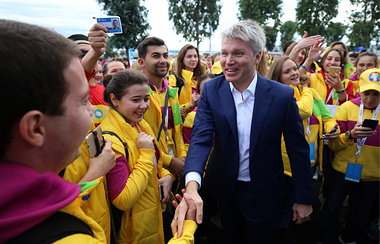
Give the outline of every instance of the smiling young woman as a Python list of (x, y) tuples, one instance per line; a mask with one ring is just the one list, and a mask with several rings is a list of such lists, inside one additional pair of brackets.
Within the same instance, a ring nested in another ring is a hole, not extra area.
[(169, 83), (171, 87), (178, 87), (178, 94), (179, 102), (184, 114), (186, 114), (193, 110), (197, 104), (198, 98), (198, 94), (192, 95), (196, 92), (197, 82), (200, 76), (204, 74), (204, 72), (201, 63), (199, 52), (197, 48), (187, 43), (179, 52), (176, 60), (175, 75), (171, 75), (169, 78)]
[[(325, 137), (332, 141), (339, 136), (338, 128), (335, 132), (329, 133), (332, 129), (337, 128), (337, 123), (328, 110), (322, 99), (314, 89), (308, 88), (306, 83), (300, 82), (301, 76), (298, 67), (298, 63), (293, 59), (288, 56), (284, 56), (275, 60), (269, 70), (267, 78), (277, 81), (283, 84), (288, 85), (294, 89), (294, 96), (297, 102), (298, 108), (303, 121), (305, 137), (309, 144), (310, 150), (310, 166), (315, 173), (318, 165), (320, 170), (323, 172), (322, 164), (323, 154), (323, 136), (325, 130), (327, 133)], [(293, 189), (292, 182), (292, 173), (284, 139), (282, 138), (281, 146), (282, 156), (284, 167), (283, 188), (282, 199), (281, 214), (277, 221), (277, 225), (284, 234), (284, 239), (290, 241), (289, 236), (292, 229), (288, 228), (291, 220), (292, 208), (294, 201), (292, 193)]]
[[(325, 104), (336, 105), (340, 105), (349, 100), (354, 98), (353, 84), (347, 78), (344, 73), (345, 69), (342, 52), (338, 49), (334, 48), (331, 48), (323, 54), (320, 65), (321, 69), (316, 71), (316, 73), (310, 74), (311, 78), (310, 87), (315, 89), (319, 94), (322, 98)], [(305, 61), (304, 66), (307, 68), (319, 57), (320, 53), (320, 48), (314, 45), (310, 49), (308, 57)], [(302, 74), (307, 72), (303, 69), (301, 69)], [(338, 67), (333, 70), (330, 71), (331, 67)], [(336, 69), (340, 69), (339, 71)]]

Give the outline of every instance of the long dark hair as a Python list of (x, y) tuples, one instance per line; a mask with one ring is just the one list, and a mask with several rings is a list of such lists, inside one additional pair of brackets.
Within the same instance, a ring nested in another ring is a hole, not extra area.
[(194, 69), (193, 73), (193, 77), (196, 77), (197, 79), (201, 78), (199, 77), (204, 74), (201, 63), (201, 58), (199, 54), (199, 52), (197, 48), (189, 44), (186, 44), (180, 51), (178, 54), (176, 61), (176, 73), (179, 78), (184, 79), (182, 76), (182, 70), (186, 68), (183, 62), (183, 60), (188, 50), (192, 49), (196, 50), (197, 55), (198, 57), (198, 61), (197, 65)]

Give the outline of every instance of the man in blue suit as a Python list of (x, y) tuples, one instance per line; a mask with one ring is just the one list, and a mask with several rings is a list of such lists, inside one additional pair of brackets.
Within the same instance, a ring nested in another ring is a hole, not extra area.
[[(225, 243), (271, 243), (271, 236), (281, 199), (281, 184), (283, 173), (283, 165), (281, 153), (281, 139), (283, 134), (286, 143), (293, 176), (295, 199), (293, 220), (300, 224), (312, 211), (313, 191), (309, 155), (309, 147), (304, 135), (302, 122), (294, 96), (293, 89), (260, 76), (256, 71), (265, 43), (265, 35), (263, 30), (256, 22), (246, 20), (238, 23), (222, 33), (221, 65), (224, 75), (205, 83), (200, 97), (192, 135), (184, 172), (186, 179), (186, 191), (194, 200), (197, 206), (197, 222), (202, 223), (202, 200), (198, 194), (204, 169), (214, 142), (214, 149), (211, 154), (204, 181), (207, 188), (220, 203), (221, 213)], [(183, 200), (176, 213), (172, 226), (181, 235), (186, 206)]]

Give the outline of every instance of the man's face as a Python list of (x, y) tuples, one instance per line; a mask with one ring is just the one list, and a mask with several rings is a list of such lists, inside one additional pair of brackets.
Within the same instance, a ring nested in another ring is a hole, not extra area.
[(82, 57), (84, 57), (91, 48), (90, 44), (89, 44), (79, 43), (81, 44), (77, 44), (77, 46), (80, 50), (82, 53)]
[(164, 45), (160, 46), (148, 46), (146, 55), (145, 59), (141, 58), (139, 59), (139, 63), (142, 68), (143, 68), (145, 73), (148, 77), (150, 76), (161, 77), (159, 78), (165, 77), (168, 71), (170, 65), (170, 61), (167, 47)]
[(64, 71), (64, 78), (68, 85), (68, 91), (65, 97), (62, 105), (64, 109), (64, 114), (57, 116), (46, 116), (46, 131), (47, 139), (46, 144), (52, 156), (51, 156), (57, 164), (58, 170), (62, 165), (66, 166), (75, 160), (80, 154), (79, 148), (85, 137), (91, 125), (91, 118), (94, 112), (94, 108), (89, 101), (89, 88), (82, 65), (76, 57), (70, 61), (68, 66)]
[(380, 93), (376, 90), (366, 90), (368, 91), (360, 92), (362, 103), (363, 101), (364, 106), (368, 109), (375, 109), (379, 103), (380, 101)]
[(261, 52), (255, 56), (253, 52), (252, 47), (246, 42), (240, 39), (225, 38), (222, 43), (222, 46), (220, 63), (224, 73), (227, 81), (234, 83), (239, 83), (250, 84), (254, 77), (256, 68), (261, 56)]

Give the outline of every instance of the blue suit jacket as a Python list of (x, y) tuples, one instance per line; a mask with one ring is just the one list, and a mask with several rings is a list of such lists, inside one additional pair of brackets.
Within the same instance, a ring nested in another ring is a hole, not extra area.
[[(313, 198), (312, 177), (309, 156), (309, 147), (304, 135), (302, 120), (294, 96), (294, 90), (290, 87), (265, 78), (256, 73), (258, 77), (256, 89), (251, 131), (250, 152), (250, 164), (251, 190), (246, 194), (254, 194), (259, 208), (265, 217), (269, 219), (274, 219), (279, 210), (279, 206), (281, 199), (281, 185), (283, 174), (283, 165), (281, 153), (281, 136), (284, 135), (293, 175), (293, 181), (296, 203), (307, 204), (312, 204)], [(228, 204), (232, 199), (236, 186), (239, 169), (239, 148), (235, 106), (229, 83), (223, 75), (205, 83), (199, 100), (189, 149), (186, 160), (184, 174), (191, 171), (196, 171), (203, 175), (205, 165), (212, 147), (212, 141), (215, 132), (215, 146), (210, 158), (204, 182), (209, 191), (213, 194), (215, 198), (223, 204)]]

